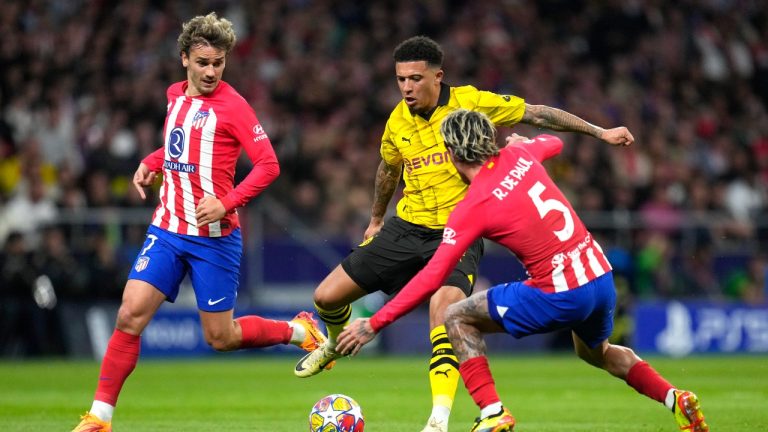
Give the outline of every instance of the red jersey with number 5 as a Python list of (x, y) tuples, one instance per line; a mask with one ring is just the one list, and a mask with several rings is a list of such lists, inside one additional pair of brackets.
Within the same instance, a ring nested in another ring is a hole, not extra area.
[(445, 228), (442, 243), (427, 265), (406, 285), (396, 297), (375, 314), (370, 323), (374, 329), (379, 329), (408, 312), (438, 289), (473, 241), (479, 237), (490, 239), (508, 248), (523, 263), (530, 277), (525, 283), (547, 292), (560, 292), (576, 288), (611, 270), (611, 266), (597, 243), (576, 214), (568, 201), (547, 173), (541, 162), (561, 152), (563, 143), (559, 138), (549, 135), (541, 135), (533, 139), (502, 148), (500, 154), (488, 160), (473, 180), (466, 195), (450, 215)]
[[(279, 165), (270, 141), (249, 104), (227, 82), (221, 81), (212, 94), (192, 97), (186, 96), (187, 80), (171, 85), (167, 90), (168, 110), (164, 128), (164, 146), (142, 160), (152, 171), (163, 172), (163, 182), (160, 192), (160, 202), (153, 216), (152, 224), (175, 233), (209, 237), (218, 237), (227, 235), (240, 225), (235, 207), (242, 206), (266, 188), (279, 175)], [(195, 212), (198, 202), (205, 196), (212, 196), (219, 199), (227, 211), (226, 215), (220, 220), (198, 228)], [(253, 164), (252, 170), (241, 183), (234, 187), (235, 166), (243, 148)]]

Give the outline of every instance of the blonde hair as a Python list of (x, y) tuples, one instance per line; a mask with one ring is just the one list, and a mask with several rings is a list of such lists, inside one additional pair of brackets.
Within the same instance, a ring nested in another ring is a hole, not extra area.
[(216, 12), (212, 12), (204, 16), (197, 16), (182, 25), (182, 31), (177, 40), (180, 51), (189, 55), (191, 48), (198, 45), (210, 46), (214, 48), (224, 50), (228, 55), (234, 46), (236, 41), (236, 37), (231, 22), (224, 18), (218, 18)]
[(458, 109), (447, 116), (443, 121), (440, 129), (446, 146), (452, 153), (455, 159), (461, 162), (473, 164), (483, 164), (489, 157), (499, 154), (499, 149), (496, 143), (496, 128), (488, 117), (484, 113), (462, 109)]

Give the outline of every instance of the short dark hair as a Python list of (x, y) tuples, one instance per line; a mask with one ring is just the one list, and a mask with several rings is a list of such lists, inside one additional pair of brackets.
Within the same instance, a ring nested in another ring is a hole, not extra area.
[(432, 39), (426, 36), (414, 36), (400, 43), (395, 49), (393, 55), (395, 62), (426, 61), (429, 66), (438, 67), (442, 67), (443, 57), (443, 52), (439, 44)]

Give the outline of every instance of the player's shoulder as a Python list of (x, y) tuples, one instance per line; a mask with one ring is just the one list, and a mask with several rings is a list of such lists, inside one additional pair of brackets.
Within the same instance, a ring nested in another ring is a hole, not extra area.
[(187, 81), (181, 81), (170, 84), (166, 91), (167, 95), (170, 97), (175, 97), (179, 96), (184, 95), (185, 91), (184, 90), (184, 85)]
[(476, 99), (477, 95), (482, 91), (476, 87), (472, 85), (462, 85), (460, 86), (454, 86), (450, 87), (452, 96), (460, 100)]
[(460, 95), (465, 96), (463, 95), (475, 94), (481, 91), (473, 85), (462, 85), (460, 86), (451, 86), (450, 88), (452, 93), (456, 95)]
[(219, 87), (215, 95), (219, 99), (227, 103), (226, 104), (234, 109), (242, 109), (244, 105), (250, 107), (250, 106), (243, 96), (232, 86), (228, 83), (224, 81), (219, 81)]

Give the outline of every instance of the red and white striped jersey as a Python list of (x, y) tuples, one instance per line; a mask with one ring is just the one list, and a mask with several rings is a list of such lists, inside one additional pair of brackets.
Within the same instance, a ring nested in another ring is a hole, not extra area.
[(502, 148), (499, 155), (489, 159), (472, 181), (467, 193), (451, 214), (444, 230), (442, 243), (428, 263), (397, 295), (372, 317), (370, 326), (377, 330), (389, 324), (424, 301), (440, 287), (471, 244), (479, 237), (490, 239), (508, 248), (522, 263), (530, 275), (525, 284), (549, 292), (561, 292), (579, 287), (611, 270), (611, 266), (597, 243), (576, 214), (568, 201), (547, 173), (541, 162), (560, 153), (563, 143), (559, 138), (549, 135), (540, 135), (534, 139)]
[[(262, 191), (279, 175), (279, 165), (270, 141), (249, 104), (228, 84), (222, 80), (212, 94), (192, 97), (186, 96), (187, 80), (170, 85), (167, 91), (168, 109), (163, 132), (165, 146), (150, 154), (142, 161), (153, 171), (163, 173), (163, 181), (160, 191), (160, 202), (153, 215), (152, 224), (175, 233), (199, 236), (218, 237), (227, 235), (239, 226), (236, 208), (243, 205)], [(205, 196), (218, 197), (228, 213), (217, 222), (198, 228), (195, 213), (198, 202)], [(243, 181), (234, 187), (235, 166), (243, 148), (254, 165), (252, 170)]]

